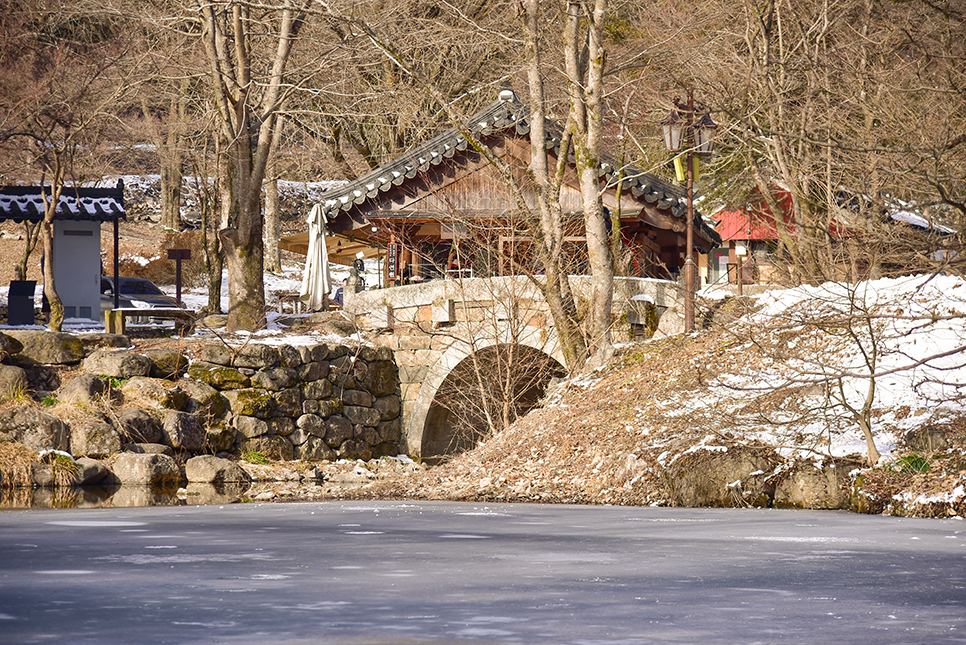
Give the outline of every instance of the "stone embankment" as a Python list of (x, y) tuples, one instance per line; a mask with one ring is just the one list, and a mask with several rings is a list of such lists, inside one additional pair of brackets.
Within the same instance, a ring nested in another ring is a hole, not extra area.
[[(9, 402), (0, 412), (0, 442), (15, 442), (40, 459), (0, 469), (0, 488), (109, 484), (175, 488), (187, 483), (220, 486), (252, 482), (251, 468), (244, 461), (298, 461), (309, 464), (346, 460), (364, 462), (398, 454), (401, 435), (399, 384), (392, 352), (385, 348), (316, 345), (299, 347), (252, 344), (236, 347), (213, 343), (198, 347), (193, 359), (174, 350), (133, 351), (127, 337), (108, 334), (71, 335), (44, 331), (14, 331), (0, 335), (0, 391)], [(307, 467), (293, 470), (303, 482), (319, 484), (332, 477), (325, 469)]]

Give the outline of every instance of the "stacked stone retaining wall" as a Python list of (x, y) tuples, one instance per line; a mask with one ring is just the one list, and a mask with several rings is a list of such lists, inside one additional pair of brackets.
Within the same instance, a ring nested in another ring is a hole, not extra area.
[[(404, 453), (398, 374), (392, 351), (386, 347), (304, 346), (250, 344), (238, 347), (210, 343), (191, 352), (194, 360), (172, 349), (136, 351), (126, 337), (106, 334), (77, 337), (40, 330), (0, 336), (4, 365), (0, 365), (0, 388), (7, 397), (31, 397), (49, 407), (25, 403), (6, 407), (0, 415), (0, 441), (14, 441), (33, 451), (64, 451), (76, 458), (101, 459), (111, 465), (117, 453), (136, 453), (142, 460), (158, 454), (182, 462), (201, 454), (259, 452), (269, 459), (314, 461), (376, 458)], [(79, 483), (93, 483), (111, 475), (107, 470), (86, 474)]]
[(234, 351), (222, 345), (210, 345), (203, 348), (186, 372), (191, 379), (211, 386), (227, 400), (227, 410), (222, 422), (233, 430), (234, 445), (238, 452), (257, 451), (272, 459), (332, 460), (337, 458), (364, 459), (398, 454), (401, 435), (400, 406), (396, 368), (391, 351), (385, 348), (316, 345), (296, 347), (285, 345), (278, 348), (253, 344)]

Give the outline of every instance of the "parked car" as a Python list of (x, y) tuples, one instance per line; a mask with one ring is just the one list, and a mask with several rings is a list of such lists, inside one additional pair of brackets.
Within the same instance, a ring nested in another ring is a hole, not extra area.
[[(166, 294), (150, 280), (136, 277), (119, 277), (120, 286), (118, 306), (124, 308), (135, 308), (148, 310), (154, 308), (180, 308), (176, 299)], [(114, 276), (102, 276), (101, 280), (100, 297), (101, 321), (105, 319), (106, 312), (114, 308)], [(144, 316), (128, 316), (129, 322), (136, 324), (146, 324), (152, 321), (149, 315)]]

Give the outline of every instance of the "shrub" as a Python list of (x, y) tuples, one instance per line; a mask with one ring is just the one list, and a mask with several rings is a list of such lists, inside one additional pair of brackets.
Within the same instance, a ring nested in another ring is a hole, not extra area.
[(260, 451), (256, 450), (249, 450), (244, 452), (243, 452), (241, 456), (243, 460), (251, 464), (264, 465), (270, 463), (266, 455)]

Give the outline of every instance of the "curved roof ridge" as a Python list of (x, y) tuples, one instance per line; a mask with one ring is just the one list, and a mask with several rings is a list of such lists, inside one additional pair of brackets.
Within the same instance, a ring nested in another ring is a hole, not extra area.
[[(340, 211), (348, 210), (409, 179), (463, 150), (470, 145), (457, 128), (451, 128), (437, 135), (362, 176), (327, 192), (321, 206), (328, 219), (333, 220)], [(602, 153), (598, 172), (611, 186), (621, 182), (621, 189), (683, 220), (686, 216), (686, 191), (632, 164), (619, 165), (611, 155)], [(501, 98), (466, 119), (463, 124), (477, 135), (485, 136), (512, 128), (521, 136), (530, 131), (530, 109), (514, 95), (510, 99)], [(559, 155), (563, 129), (557, 122), (547, 118), (547, 145)], [(697, 219), (702, 228), (713, 235), (713, 231), (696, 211)]]

